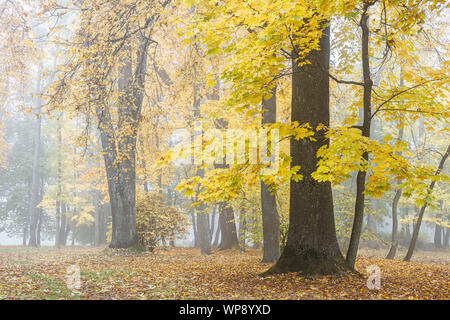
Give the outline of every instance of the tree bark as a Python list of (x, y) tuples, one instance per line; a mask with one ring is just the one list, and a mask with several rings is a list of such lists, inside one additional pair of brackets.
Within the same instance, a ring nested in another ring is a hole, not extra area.
[[(409, 246), (408, 251), (404, 259), (404, 261), (410, 261), (411, 258), (414, 252), (420, 229), (420, 228), (424, 213), (428, 204), (429, 203), (425, 203), (421, 208), (418, 215), (416, 224), (415, 224), (411, 241)], [(450, 152), (450, 146), (449, 144), (446, 152), (442, 158), (440, 162), (437, 170), (435, 174), (436, 175), (440, 174), (441, 170), (442, 171), (445, 164), (446, 159), (447, 159)], [(430, 194), (434, 188), (436, 181), (437, 180), (433, 180), (430, 184), (428, 190), (428, 194)]]
[[(368, 9), (373, 3), (364, 2), (364, 10), (361, 17), (360, 24), (362, 31), (361, 48), (362, 46), (362, 61), (364, 82), (363, 105), (363, 112), (364, 114), (362, 128), (362, 136), (370, 138), (371, 120), (372, 115), (371, 108), (371, 98), (373, 82), (371, 78), (369, 56), (369, 31), (368, 22), (369, 18)], [(365, 197), (364, 193), (365, 189), (366, 175), (366, 169), (363, 168), (358, 171), (356, 182), (356, 188), (357, 186), (354, 215), (354, 218), (350, 240), (346, 258), (347, 264), (352, 268), (354, 268), (360, 240), (363, 220), (364, 216)], [(368, 152), (364, 152), (361, 161), (361, 165), (364, 166), (369, 162), (369, 156)]]
[[(398, 204), (401, 198), (402, 194), (402, 190), (401, 188), (396, 191), (392, 204), (392, 239), (390, 251), (386, 257), (386, 259), (394, 259), (395, 257), (398, 246)], [(398, 139), (400, 142), (403, 138), (403, 134), (404, 130), (403, 125), (399, 130), (398, 137)], [(403, 83), (403, 78), (401, 77), (400, 84), (401, 88)], [(397, 153), (398, 155), (401, 153)]]
[(387, 257), (386, 255), (386, 259), (394, 259), (395, 257), (398, 246), (398, 213), (397, 215), (398, 208), (398, 204), (402, 194), (402, 189), (397, 189), (396, 193), (393, 200), (392, 207), (392, 239), (390, 251), (389, 251)]
[[(29, 233), (30, 237), (28, 246), (33, 247), (38, 247), (37, 240), (37, 230), (38, 214), (38, 210), (37, 206), (39, 202), (39, 187), (40, 183), (39, 162), (40, 158), (41, 136), (41, 113), (42, 103), (39, 98), (33, 98), (35, 120), (35, 126), (34, 147), (33, 164), (30, 205), (29, 209), (30, 223), (30, 231)], [(36, 90), (39, 95), (41, 91), (41, 68), (39, 68), (38, 73), (37, 86)]]
[[(327, 182), (318, 182), (310, 176), (317, 168), (318, 163), (317, 152), (319, 148), (329, 144), (329, 139), (324, 136), (323, 132), (316, 132), (314, 142), (308, 139), (296, 140), (291, 138), (291, 147), (292, 167), (300, 165), (303, 180), (297, 182), (291, 179), (290, 196), (289, 229), (285, 248), (277, 262), (266, 274), (296, 272), (303, 274), (330, 274), (342, 271), (345, 267), (345, 262), (338, 245), (335, 229), (331, 183)], [(296, 121), (300, 124), (309, 123), (314, 129), (319, 123), (329, 127), (330, 114), (329, 109), (329, 81), (328, 76), (330, 52), (330, 29), (326, 26), (320, 40), (320, 49), (309, 54), (310, 65), (298, 66), (296, 50), (293, 50), (292, 69), (292, 104), (291, 121)]]
[(213, 244), (213, 246), (217, 247), (218, 246), (221, 233), (220, 224), (219, 225), (218, 223), (217, 228)]
[(227, 202), (219, 202), (219, 221), (221, 232), (221, 241), (219, 245), (219, 250), (235, 249), (239, 249), (239, 242), (236, 227), (233, 209)]
[[(276, 195), (271, 193), (268, 186), (261, 180), (261, 208), (262, 214), (263, 236), (263, 255), (262, 262), (276, 262), (280, 255), (280, 222), (276, 200)], [(276, 89), (275, 85), (272, 89), (272, 97), (262, 101), (263, 115), (262, 124), (276, 123)]]
[(135, 175), (136, 153), (136, 142), (138, 122), (141, 112), (144, 92), (145, 72), (147, 64), (147, 51), (149, 39), (142, 39), (140, 45), (135, 69), (133, 70), (131, 54), (131, 46), (124, 49), (126, 53), (122, 59), (123, 64), (120, 68), (120, 77), (118, 83), (118, 87), (121, 94), (118, 107), (118, 128), (128, 133), (115, 135), (112, 118), (108, 108), (97, 108), (98, 125), (103, 149), (111, 208), (112, 222), (112, 239), (109, 247), (114, 248), (127, 248), (135, 246), (137, 241), (135, 207), (136, 187)]

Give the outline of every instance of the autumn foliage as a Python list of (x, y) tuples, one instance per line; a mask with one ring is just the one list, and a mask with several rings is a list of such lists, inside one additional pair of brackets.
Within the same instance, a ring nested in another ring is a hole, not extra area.
[(138, 237), (138, 244), (152, 252), (160, 240), (173, 240), (176, 235), (182, 235), (186, 232), (187, 224), (188, 226), (186, 215), (174, 206), (171, 206), (166, 203), (159, 194), (147, 192), (139, 192), (136, 201), (136, 222)]

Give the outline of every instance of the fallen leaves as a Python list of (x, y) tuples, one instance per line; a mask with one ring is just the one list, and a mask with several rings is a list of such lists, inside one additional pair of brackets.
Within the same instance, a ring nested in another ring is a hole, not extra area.
[[(0, 299), (7, 299), (448, 299), (450, 295), (450, 269), (447, 263), (443, 265), (411, 263), (373, 258), (358, 258), (356, 266), (361, 275), (301, 277), (294, 273), (261, 277), (260, 274), (268, 269), (269, 265), (261, 262), (261, 251), (249, 250), (244, 253), (237, 251), (216, 251), (210, 256), (201, 256), (199, 250), (194, 248), (177, 248), (165, 250), (158, 250), (154, 253), (142, 253), (119, 250), (88, 248), (66, 248), (61, 250), (49, 248), (34, 249), (18, 248), (0, 248)], [(67, 288), (67, 268), (72, 265), (77, 265), (81, 271), (81, 287), (75, 294)], [(377, 264), (381, 271), (381, 289), (371, 291), (366, 284), (367, 279), (366, 267)]]

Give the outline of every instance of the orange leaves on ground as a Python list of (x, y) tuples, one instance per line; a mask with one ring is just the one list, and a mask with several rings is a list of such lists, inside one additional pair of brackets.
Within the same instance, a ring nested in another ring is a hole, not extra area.
[[(117, 250), (75, 247), (61, 250), (46, 248), (35, 250), (24, 248), (0, 248), (0, 298), (7, 299), (212, 299), (448, 299), (450, 295), (450, 269), (448, 265), (410, 263), (373, 258), (359, 258), (356, 267), (360, 274), (306, 278), (294, 274), (290, 274), (261, 277), (260, 274), (268, 269), (269, 265), (261, 263), (261, 252), (252, 250), (242, 253), (235, 251), (215, 251), (212, 255), (202, 256), (197, 248), (158, 249), (155, 253), (138, 253), (125, 250)], [(72, 265), (77, 265), (81, 272), (81, 288), (73, 294), (66, 286), (67, 268)], [(377, 264), (381, 271), (381, 289), (371, 291), (367, 286), (366, 267)]]

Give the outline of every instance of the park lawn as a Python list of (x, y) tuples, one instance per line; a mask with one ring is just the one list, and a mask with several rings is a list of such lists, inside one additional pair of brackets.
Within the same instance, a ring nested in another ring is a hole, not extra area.
[[(359, 273), (340, 276), (319, 276), (312, 278), (301, 277), (294, 273), (265, 277), (259, 275), (271, 266), (261, 262), (261, 251), (249, 249), (244, 253), (237, 251), (214, 251), (210, 256), (202, 256), (197, 248), (181, 248), (159, 249), (154, 253), (86, 247), (67, 247), (63, 249), (44, 247), (37, 249), (22, 247), (0, 247), (0, 299), (450, 299), (450, 265), (446, 262), (440, 263), (425, 263), (393, 261), (372, 257), (358, 258), (356, 266)], [(367, 266), (377, 265), (381, 272), (381, 289), (371, 291), (367, 286)], [(70, 290), (67, 285), (68, 270), (73, 265), (80, 270), (80, 289)]]

